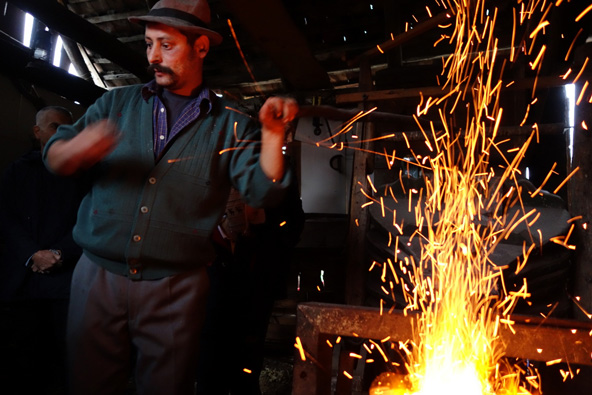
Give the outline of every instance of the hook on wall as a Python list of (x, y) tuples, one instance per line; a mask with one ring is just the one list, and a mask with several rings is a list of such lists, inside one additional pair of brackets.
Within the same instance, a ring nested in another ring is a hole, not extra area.
[(344, 158), (345, 157), (341, 154), (337, 154), (339, 155), (335, 155), (330, 159), (329, 163), (332, 169), (341, 173), (343, 172)]
[(320, 117), (313, 117), (313, 125), (314, 127), (313, 132), (315, 136), (320, 136), (322, 132), (321, 127)]

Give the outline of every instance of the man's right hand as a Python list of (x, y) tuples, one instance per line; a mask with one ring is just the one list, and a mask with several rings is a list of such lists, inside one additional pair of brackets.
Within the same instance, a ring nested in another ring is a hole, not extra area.
[(47, 161), (50, 168), (55, 172), (62, 175), (70, 175), (75, 173), (80, 170), (88, 168), (97, 163), (114, 150), (119, 140), (120, 132), (115, 124), (107, 120), (102, 120), (89, 125), (73, 138), (69, 140), (61, 140), (57, 141), (50, 146), (47, 155)]

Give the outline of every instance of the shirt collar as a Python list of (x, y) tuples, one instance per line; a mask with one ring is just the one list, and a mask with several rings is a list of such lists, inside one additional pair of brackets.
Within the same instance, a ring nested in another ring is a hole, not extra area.
[[(161, 86), (157, 85), (155, 80), (151, 80), (151, 81), (144, 85), (141, 90), (141, 93), (144, 100), (147, 101), (153, 96), (157, 96), (160, 97), (163, 89)], [(206, 113), (210, 112), (212, 108), (212, 103), (210, 95), (210, 90), (203, 84), (198, 93), (194, 98), (198, 103), (200, 107), (204, 104), (207, 110)]]

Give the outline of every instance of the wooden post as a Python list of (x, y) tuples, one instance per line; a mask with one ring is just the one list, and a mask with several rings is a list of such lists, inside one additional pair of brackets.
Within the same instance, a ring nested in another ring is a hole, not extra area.
[[(346, 279), (345, 300), (347, 304), (356, 305), (361, 305), (364, 299), (365, 273), (365, 237), (368, 224), (368, 212), (361, 207), (366, 201), (366, 197), (360, 192), (361, 188), (368, 191), (368, 184), (367, 175), (372, 172), (374, 156), (368, 152), (372, 150), (372, 142), (361, 143), (361, 149), (354, 152), (350, 203), (349, 208), (349, 222), (347, 246), (348, 252), (347, 256)], [(370, 66), (367, 59), (360, 64), (360, 90), (369, 91), (372, 87), (372, 79)], [(357, 122), (356, 133), (361, 141), (366, 141), (372, 138), (374, 134), (374, 125), (370, 122)], [(360, 110), (368, 110), (368, 103), (362, 102), (359, 107)]]
[[(592, 106), (589, 102), (590, 90), (588, 89), (579, 105), (576, 106), (573, 145), (573, 155), (572, 168), (580, 168), (570, 180), (569, 185), (569, 210), (572, 217), (583, 216), (580, 220), (576, 221), (575, 234), (577, 242), (574, 277), (574, 296), (579, 297), (581, 308), (575, 307), (574, 316), (581, 319), (587, 319), (586, 312), (592, 315), (592, 158)], [(581, 93), (583, 86), (583, 82), (576, 84), (576, 100)], [(590, 49), (586, 52), (591, 53)]]

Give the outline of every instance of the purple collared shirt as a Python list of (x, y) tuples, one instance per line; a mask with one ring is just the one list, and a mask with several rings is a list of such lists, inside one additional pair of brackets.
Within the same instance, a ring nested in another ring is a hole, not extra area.
[(174, 138), (183, 129), (198, 118), (201, 114), (202, 104), (206, 106), (206, 114), (210, 112), (212, 108), (209, 89), (203, 86), (197, 95), (193, 97), (183, 109), (177, 118), (170, 129), (167, 122), (167, 109), (161, 98), (162, 88), (156, 85), (155, 81), (153, 80), (145, 85), (142, 90), (142, 96), (147, 101), (152, 96), (154, 96), (153, 118), (153, 130), (154, 152), (155, 158), (159, 158), (166, 147)]

